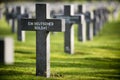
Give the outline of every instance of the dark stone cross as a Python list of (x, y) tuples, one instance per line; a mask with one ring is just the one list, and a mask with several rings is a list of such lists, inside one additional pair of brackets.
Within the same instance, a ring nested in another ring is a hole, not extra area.
[(0, 9), (0, 19), (3, 17), (2, 10), (1, 6)]
[(12, 22), (11, 27), (12, 25), (12, 32), (15, 33), (16, 31), (15, 21), (17, 20), (18, 22), (17, 26), (18, 40), (20, 41), (24, 41), (25, 39), (24, 35), (25, 37), (24, 32), (21, 32), (20, 23), (20, 19), (24, 17), (24, 18), (28, 18), (28, 13), (21, 14), (21, 8), (20, 7), (12, 8), (11, 12), (9, 12), (9, 10), (7, 6), (6, 7), (6, 13), (5, 11), (6, 19), (6, 20), (9, 24), (9, 20), (13, 21)]
[(108, 13), (107, 9), (103, 7), (104, 8), (98, 9), (96, 9), (92, 12), (94, 13), (93, 26), (93, 34), (94, 36), (97, 35), (100, 30), (100, 26), (104, 26), (102, 25), (107, 22), (108, 18)]
[(16, 12), (17, 18), (17, 40), (19, 41), (23, 41), (24, 43), (25, 39), (25, 31), (22, 31), (21, 28), (21, 18), (28, 18), (29, 16), (26, 9), (25, 8), (23, 15), (21, 12), (21, 8), (22, 7), (18, 6), (17, 5), (16, 10), (17, 14)]
[(98, 28), (97, 30), (98, 26), (98, 23), (97, 25), (98, 21), (97, 10), (93, 10), (94, 15), (93, 22), (93, 34), (94, 36), (98, 34)]
[(49, 32), (51, 31), (62, 32), (60, 31), (65, 31), (65, 22), (64, 20), (56, 19), (48, 19), (50, 15), (50, 12), (48, 10), (49, 6), (48, 8), (48, 4), (36, 4), (36, 19), (22, 19), (21, 22), (22, 26), (22, 30), (32, 31), (36, 31), (36, 74), (37, 76), (41, 76), (50, 77), (50, 36)]
[(72, 5), (65, 5), (64, 8), (64, 15), (54, 15), (54, 18), (65, 19), (66, 20), (65, 27), (64, 41), (64, 51), (68, 53), (73, 54), (74, 52), (74, 29), (73, 24), (75, 24), (75, 23), (79, 25), (80, 23), (81, 25), (81, 17), (79, 16), (72, 16), (74, 15), (73, 12), (74, 9)]
[(97, 11), (98, 20), (97, 25), (98, 25), (97, 30), (98, 31), (100, 31), (101, 30), (104, 23), (104, 17), (103, 19), (104, 15), (102, 11), (102, 8), (98, 8)]
[(5, 13), (4, 11), (5, 18), (7, 22), (8, 24), (9, 22), (9, 14), (10, 16), (8, 6), (5, 6)]
[(91, 16), (91, 13), (87, 11), (85, 14), (86, 26), (86, 30), (87, 40), (92, 40), (93, 38), (93, 28)]
[[(95, 24), (93, 21), (93, 31), (94, 33), (92, 34), (97, 35), (100, 30), (101, 25), (102, 26), (101, 22), (102, 24), (101, 20), (101, 16), (102, 16), (99, 8), (94, 11), (95, 18), (94, 22), (95, 20)], [(95, 27), (95, 25), (96, 25), (96, 26)]]
[(78, 13), (74, 15), (78, 15), (81, 16), (81, 23), (78, 27), (78, 40), (84, 42), (86, 41), (86, 27), (85, 18), (85, 14), (84, 16), (85, 10), (84, 11), (85, 7), (84, 5), (78, 5)]
[(106, 21), (106, 14), (104, 8), (105, 7), (101, 8), (100, 7), (99, 12), (100, 24), (100, 28), (101, 30)]
[(12, 32), (15, 33), (15, 16), (16, 18), (15, 9), (13, 7), (10, 13), (8, 7), (6, 7), (6, 13), (5, 11), (6, 20), (9, 24), (9, 20), (13, 21), (12, 22), (11, 27), (12, 25)]

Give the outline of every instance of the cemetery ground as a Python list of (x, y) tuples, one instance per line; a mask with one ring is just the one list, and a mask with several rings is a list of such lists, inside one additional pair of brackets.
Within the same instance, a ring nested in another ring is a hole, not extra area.
[(93, 41), (88, 41), (84, 43), (78, 41), (77, 38), (77, 25), (75, 28), (75, 54), (71, 55), (66, 53), (64, 53), (64, 37), (63, 32), (58, 33), (54, 34), (51, 33), (51, 38), (50, 42), (51, 50), (51, 59), (50, 63), (51, 67), (51, 74), (50, 78), (48, 78), (40, 77), (36, 76), (36, 51), (35, 45), (36, 41), (35, 42), (36, 33), (34, 32), (27, 31), (26, 34), (26, 40), (25, 42), (21, 42), (17, 41), (17, 39), (16, 34), (11, 33), (10, 26), (6, 23), (4, 17), (1, 21), (0, 19), (0, 36), (11, 36), (14, 38), (15, 60), (14, 64), (12, 65), (4, 65), (0, 64), (0, 80), (4, 80), (6, 79), (11, 80), (9, 79), (16, 80), (20, 80), (18, 79), (25, 80), (54, 80), (58, 79), (67, 80), (119, 80), (120, 78), (120, 20), (112, 22), (106, 23), (100, 33), (96, 36), (95, 36)]

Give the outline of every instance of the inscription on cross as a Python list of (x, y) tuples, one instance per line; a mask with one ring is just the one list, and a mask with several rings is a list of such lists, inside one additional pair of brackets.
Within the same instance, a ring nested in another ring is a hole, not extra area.
[(65, 31), (65, 22), (64, 20), (56, 19), (49, 19), (49, 14), (50, 16), (49, 12), (50, 13), (48, 9), (48, 4), (36, 4), (36, 19), (22, 19), (21, 22), (22, 26), (22, 30), (32, 31), (36, 31), (36, 74), (37, 76), (41, 76), (50, 77), (50, 36), (49, 32), (51, 31), (62, 32), (60, 31)]

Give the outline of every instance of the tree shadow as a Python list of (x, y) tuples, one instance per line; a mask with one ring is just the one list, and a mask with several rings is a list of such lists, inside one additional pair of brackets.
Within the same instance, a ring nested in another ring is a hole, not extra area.
[(75, 52), (74, 55), (89, 55), (91, 53), (83, 52)]
[[(75, 68), (73, 67), (84, 68), (89, 68), (104, 69), (119, 69), (120, 71), (120, 62), (119, 64), (120, 60), (120, 59), (106, 58), (64, 58), (66, 59), (62, 59), (62, 61), (56, 61), (58, 60), (54, 61), (51, 61), (51, 66), (54, 67), (72, 67)], [(77, 62), (75, 61), (81, 61), (79, 62), (75, 63)], [(67, 61), (69, 62), (66, 62)]]
[[(62, 59), (62, 61), (59, 61), (55, 60), (57, 61), (52, 61), (51, 63), (51, 67), (54, 68), (58, 67), (66, 69), (67, 68), (72, 68), (70, 69), (75, 68), (77, 69), (73, 71), (74, 70), (70, 71), (63, 71), (62, 73), (58, 73), (55, 75), (60, 75), (64, 76), (66, 75), (70, 75), (75, 76), (73, 75), (79, 76), (83, 76), (96, 77), (100, 77), (102, 79), (108, 78), (110, 79), (112, 78), (113, 80), (115, 79), (119, 80), (120, 78), (120, 59), (112, 58), (72, 58), (74, 59), (70, 58), (64, 58), (66, 59)], [(93, 69), (93, 72), (92, 70), (88, 71), (90, 70), (84, 72), (82, 71), (83, 72), (75, 71), (78, 69), (87, 69), (85, 70), (89, 69)], [(115, 71), (110, 71), (113, 70)], [(73, 61), (74, 60), (76, 61)], [(78, 62), (79, 61), (81, 62)]]
[(15, 53), (27, 54), (33, 54), (33, 52), (29, 51), (25, 51), (19, 50), (15, 50)]
[[(0, 69), (1, 67), (0, 72), (0, 80), (4, 80), (8, 79), (9, 80), (10, 77), (12, 80), (13, 77), (20, 76), (25, 76), (23, 75), (28, 76), (33, 76), (36, 74), (31, 73), (29, 70), (31, 68), (36, 68), (35, 65), (35, 63), (30, 63), (20, 62), (16, 62), (12, 65), (7, 65), (1, 64)], [(28, 70), (29, 71), (24, 71), (24, 69), (23, 71), (18, 69), (23, 69), (23, 68), (28, 69)], [(2, 70), (2, 68), (3, 68), (3, 69)], [(15, 68), (15, 69), (14, 70), (14, 68)]]
[(0, 68), (8, 68), (12, 67), (10, 68), (15, 67), (21, 67), (25, 68), (28, 67), (26, 68), (35, 67), (36, 64), (35, 63), (31, 63), (21, 62), (16, 62), (12, 65), (10, 65), (0, 64)]
[(21, 76), (32, 76), (36, 74), (34, 74), (29, 72), (17, 71), (13, 69), (14, 70), (0, 70), (0, 80), (13, 80), (11, 79), (15, 80), (13, 79)]
[(120, 51), (120, 48), (118, 47), (106, 46), (96, 46), (91, 48), (98, 48), (102, 49), (113, 50)]

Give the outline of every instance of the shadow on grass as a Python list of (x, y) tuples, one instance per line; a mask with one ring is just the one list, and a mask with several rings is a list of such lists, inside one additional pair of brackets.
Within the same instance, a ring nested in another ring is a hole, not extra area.
[(28, 72), (17, 71), (13, 69), (14, 70), (1, 70), (0, 73), (0, 80), (14, 80), (14, 78), (17, 78), (15, 80), (17, 80), (18, 77), (25, 76), (31, 76), (35, 75), (35, 74)]
[[(71, 70), (68, 71), (64, 71), (60, 73), (55, 74), (52, 76), (56, 75), (54, 76), (58, 75), (63, 76), (70, 75), (74, 76), (73, 75), (77, 76), (75, 75), (80, 76), (84, 76), (88, 77), (86, 76), (92, 77), (98, 77), (102, 79), (106, 79), (104, 78), (111, 79), (112, 77), (112, 80), (117, 80), (115, 79), (119, 80), (120, 78), (120, 59), (106, 58), (77, 58), (71, 59), (73, 58), (68, 58), (66, 59), (62, 59), (61, 61), (57, 61), (56, 59), (56, 61), (52, 61), (51, 63), (51, 67), (53, 68), (60, 67), (64, 69), (64, 70), (68, 69), (67, 68)], [(80, 72), (83, 68), (85, 71)], [(76, 70), (72, 70), (73, 68), (75, 69), (76, 67)], [(79, 60), (81, 62), (78, 62)], [(95, 79), (99, 80), (97, 78)], [(77, 62), (75, 62), (76, 60)], [(94, 70), (91, 70), (92, 69)]]
[(35, 67), (37, 65), (34, 63), (30, 63), (20, 62), (16, 62), (15, 65), (17, 67), (24, 67), (22, 68), (27, 67), (29, 68), (30, 67)]
[(6, 75), (7, 76), (8, 75), (13, 76), (11, 75), (15, 76), (16, 74), (16, 76), (21, 75), (34, 75), (34, 74), (27, 72), (18, 71), (12, 70), (1, 70), (0, 72), (0, 76), (2, 76)]
[[(31, 67), (35, 67), (35, 64), (32, 63), (20, 63), (20, 62), (19, 63), (15, 63), (14, 65), (2, 65), (0, 68), (4, 68), (4, 69), (0, 69), (0, 80), (6, 80), (6, 79), (9, 80), (11, 79), (17, 77), (17, 76), (20, 77), (20, 76), (34, 76), (35, 74), (32, 73), (29, 71), (29, 68), (31, 68)], [(23, 70), (23, 71), (20, 71), (21, 70), (21, 68), (27, 68), (28, 69), (28, 71)], [(28, 71), (29, 71), (29, 72)]]
[[(116, 69), (120, 70), (120, 62), (119, 64), (120, 60), (120, 59), (105, 58), (69, 58), (65, 59), (62, 59), (62, 61), (59, 61), (59, 59), (57, 60), (56, 58), (56, 61), (51, 61), (51, 66), (54, 67), (70, 67), (73, 68), (71, 67), (76, 68), (74, 67), (81, 68), (88, 68), (103, 69)], [(78, 62), (79, 61), (81, 62)]]
[(15, 53), (27, 54), (33, 54), (33, 52), (29, 51), (25, 51), (19, 50), (15, 50)]
[(74, 55), (89, 55), (91, 53), (81, 52), (75, 52)]
[[(27, 76), (34, 76), (35, 74), (34, 74), (30, 72), (29, 69), (31, 69), (31, 68), (35, 68), (35, 63), (25, 63), (25, 62), (23, 63), (23, 62), (16, 62), (16, 63), (14, 63), (13, 65), (4, 65), (4, 64), (0, 64), (0, 80), (5, 80), (5, 79), (8, 79), (9, 80), (9, 78), (6, 77), (10, 77), (10, 79), (17, 76), (24, 76), (24, 75), (27, 75)], [(26, 69), (28, 69), (28, 71), (25, 71)], [(25, 70), (24, 69), (25, 69)]]
[[(99, 71), (98, 72), (94, 72), (94, 70), (92, 72), (87, 71), (87, 72), (64, 72), (61, 75), (66, 76), (66, 75), (72, 75), (72, 76), (85, 76), (89, 78), (87, 80), (89, 80), (89, 79), (91, 80), (94, 80), (95, 79), (95, 80), (99, 80), (100, 79), (100, 80), (119, 80), (120, 79), (120, 74), (115, 72), (109, 72), (109, 71), (107, 72), (106, 71), (99, 72)], [(90, 79), (90, 78), (94, 77), (94, 79)], [(60, 74), (60, 73), (57, 73), (57, 74)], [(86, 80), (86, 79), (85, 80)]]
[[(120, 51), (120, 47), (108, 46), (92, 46), (92, 48), (98, 48), (102, 49), (113, 50)], [(118, 45), (118, 44), (117, 43), (117, 45)]]
[(26, 68), (35, 67), (37, 65), (34, 63), (30, 63), (20, 62), (16, 62), (12, 65), (8, 65), (0, 64), (0, 68), (11, 68), (15, 67), (16, 68), (18, 67), (23, 68), (21, 67)]

